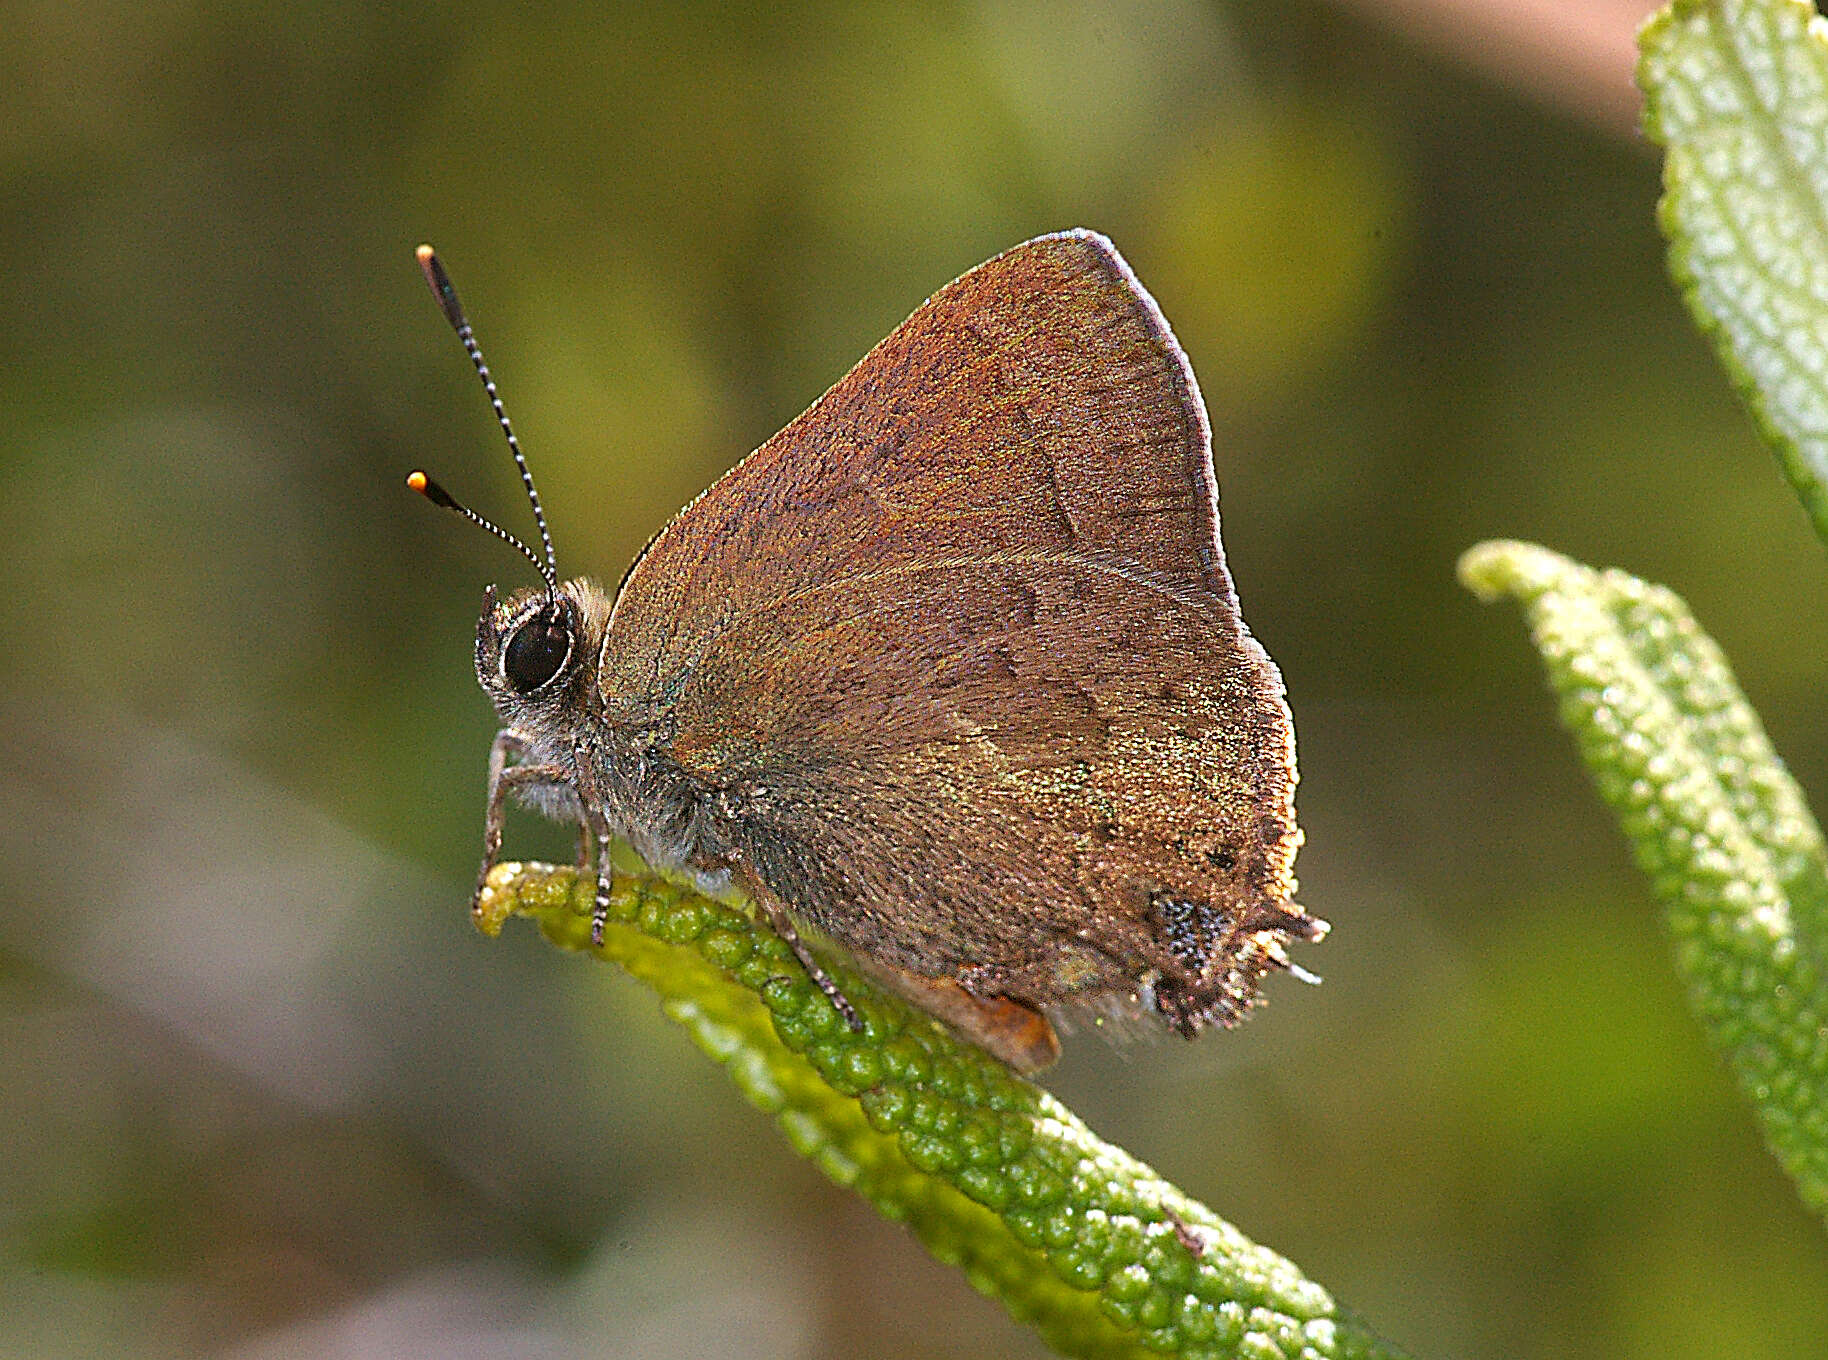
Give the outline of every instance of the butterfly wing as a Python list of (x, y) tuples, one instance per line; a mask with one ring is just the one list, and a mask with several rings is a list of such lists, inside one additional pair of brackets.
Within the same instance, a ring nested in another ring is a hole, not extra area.
[(1105, 238), (1080, 231), (1031, 240), (975, 269), (934, 295), (807, 411), (675, 517), (628, 573), (614, 608), (602, 656), (603, 696), (610, 719), (663, 732), (663, 751), (716, 814), (745, 869), (837, 940), (908, 971), (1042, 1004), (1121, 997), (1150, 982), (1163, 1011), (1186, 1031), (1247, 1006), (1258, 975), (1280, 960), (1278, 932), (1306, 919), (1288, 904), (1295, 847), (1293, 734), (1278, 672), (1243, 626), (1222, 553), (1207, 424), (1192, 373), (1155, 305)]

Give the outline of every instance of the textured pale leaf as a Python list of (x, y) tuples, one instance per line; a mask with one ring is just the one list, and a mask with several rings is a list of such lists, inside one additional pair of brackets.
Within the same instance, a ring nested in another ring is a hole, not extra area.
[(1645, 128), (1667, 151), (1659, 218), (1669, 241), (1671, 269), (1702, 329), (1711, 338), (1823, 538), (1828, 540), (1828, 31), (1806, 0), (1677, 0), (1647, 23), (1640, 35), (1639, 81), (1647, 97)]
[(1823, 993), (1823, 943), (1828, 937), (1828, 861), (1816, 822), (1743, 697), (1722, 654), (1673, 593), (1617, 571), (1598, 572), (1532, 544), (1499, 542), (1472, 548), (1459, 564), (1462, 580), (1485, 599), (1508, 595), (1522, 601), (1565, 723), (1661, 901), (1693, 1005), (1753, 1104), (1772, 1148), (1812, 1209), (1828, 1213), (1828, 997)]
[(889, 1218), (904, 1222), (938, 1259), (961, 1268), (974, 1287), (996, 1297), (1065, 1356), (1247, 1357), (1251, 1360), (1390, 1360), (1394, 1356), (1287, 1261), (1254, 1243), (1121, 1150), (1102, 1142), (1052, 1097), (911, 1008), (841, 969), (836, 972), (868, 1028), (853, 1035), (774, 934), (733, 909), (657, 877), (617, 876), (606, 940), (595, 950), (588, 941), (593, 889), (570, 869), (507, 863), (494, 869), (477, 913), (478, 926), (491, 935), (514, 913), (533, 917), (553, 943), (618, 962), (661, 995), (664, 1010), (728, 1071), (752, 1102), (775, 1117), (793, 1146), (838, 1183), (857, 1190)]

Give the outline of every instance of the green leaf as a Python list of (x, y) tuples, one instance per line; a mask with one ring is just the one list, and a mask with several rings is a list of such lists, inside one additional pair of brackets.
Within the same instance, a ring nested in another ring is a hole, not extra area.
[(996, 1297), (1065, 1356), (1249, 1357), (1253, 1360), (1391, 1360), (1395, 1356), (1290, 1263), (1254, 1243), (1126, 1153), (1101, 1141), (1052, 1097), (903, 1002), (842, 968), (833, 970), (867, 1027), (853, 1035), (775, 934), (734, 909), (655, 876), (617, 875), (604, 943), (594, 948), (589, 939), (594, 886), (566, 867), (505, 863), (493, 870), (477, 911), (478, 928), (494, 935), (510, 915), (529, 915), (553, 943), (617, 962), (660, 994), (664, 1010), (726, 1069), (751, 1102), (774, 1116), (796, 1150), (912, 1231), (939, 1260), (960, 1267), (973, 1287)]
[(1648, 21), (1640, 35), (1639, 81), (1647, 97), (1645, 130), (1667, 150), (1659, 218), (1670, 245), (1670, 268), (1703, 332), (1708, 335), (1806, 507), (1819, 536), (1828, 541), (1828, 39), (1807, 0), (1677, 0)]
[(1598, 572), (1535, 545), (1494, 541), (1474, 547), (1460, 560), (1460, 579), (1483, 599), (1510, 596), (1522, 602), (1566, 724), (1605, 801), (1612, 807), (1663, 907), (1692, 1004), (1756, 1110), (1769, 1145), (1812, 1209), (1828, 1214), (1828, 993), (1824, 989), (1824, 942), (1828, 940), (1828, 861), (1819, 827), (1742, 695), (1721, 652), (1672, 592), (1617, 571)]

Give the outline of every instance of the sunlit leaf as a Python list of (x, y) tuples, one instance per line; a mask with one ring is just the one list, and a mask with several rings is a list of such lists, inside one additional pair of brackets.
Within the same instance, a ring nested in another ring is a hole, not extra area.
[(1711, 338), (1822, 537), (1828, 540), (1828, 35), (1807, 0), (1676, 0), (1642, 29), (1639, 79), (1647, 98), (1645, 130), (1667, 150), (1659, 218), (1669, 240), (1671, 268), (1701, 328)]
[(902, 1002), (839, 969), (842, 984), (867, 1026), (853, 1035), (776, 935), (739, 912), (656, 877), (617, 876), (605, 943), (589, 944), (593, 886), (567, 867), (497, 865), (478, 912), (478, 926), (492, 935), (511, 914), (530, 915), (553, 943), (613, 960), (659, 992), (665, 1010), (833, 1181), (856, 1190), (890, 1218), (905, 1223), (939, 1260), (960, 1267), (974, 1287), (996, 1297), (1065, 1356), (1175, 1356), (1387, 1360), (1395, 1356), (1338, 1307), (1328, 1293), (1124, 1152), (1101, 1141), (1052, 1097)]
[(1828, 1213), (1828, 999), (1821, 966), (1828, 933), (1828, 859), (1817, 823), (1739, 690), (1722, 653), (1672, 592), (1617, 571), (1598, 572), (1535, 545), (1498, 541), (1473, 548), (1460, 561), (1461, 579), (1484, 599), (1511, 596), (1522, 602), (1567, 727), (1661, 901), (1693, 1005), (1754, 1106), (1770, 1145), (1812, 1209)]

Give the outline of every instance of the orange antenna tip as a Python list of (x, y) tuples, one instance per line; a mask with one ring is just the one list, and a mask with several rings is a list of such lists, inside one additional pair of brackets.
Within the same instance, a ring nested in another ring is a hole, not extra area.
[(416, 258), (426, 281), (448, 322), (461, 338), (469, 326), (454, 288), (441, 262), (430, 245), (420, 245), (416, 251)]
[[(421, 470), (415, 470), (406, 477), (406, 485), (438, 506), (455, 511), (473, 519), (479, 518), (449, 495), (442, 487)], [(515, 540), (509, 538), (520, 550), (531, 558), (531, 554)], [(501, 532), (498, 528), (485, 522), (484, 527), (490, 528), (492, 532)], [(534, 558), (536, 566), (540, 564)]]

